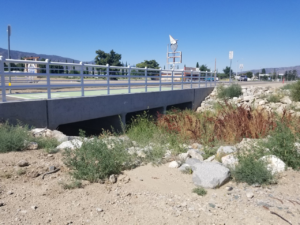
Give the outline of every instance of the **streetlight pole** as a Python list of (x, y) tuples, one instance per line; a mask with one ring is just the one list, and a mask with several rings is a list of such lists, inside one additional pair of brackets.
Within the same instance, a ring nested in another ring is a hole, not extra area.
[[(10, 59), (10, 41), (11, 31), (11, 27), (12, 26), (8, 25), (8, 30), (7, 28), (8, 36), (8, 59)], [(10, 63), (8, 63), (8, 73), (10, 73)], [(9, 76), (9, 85), (11, 85), (11, 76)], [(9, 93), (11, 94), (11, 89), (9, 89)]]

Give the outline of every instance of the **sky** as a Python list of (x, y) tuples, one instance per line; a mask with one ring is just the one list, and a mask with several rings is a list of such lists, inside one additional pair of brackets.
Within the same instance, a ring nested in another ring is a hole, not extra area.
[(300, 65), (300, 12), (300, 0), (153, 0), (149, 1), (145, 0), (53, 0), (49, 1), (33, 0), (0, 0), (1, 9), (0, 32), (0, 48), (7, 48), (7, 24), (12, 26), (11, 49), (21, 51), (63, 56), (83, 61), (92, 61), (96, 55), (95, 51), (100, 49), (106, 52), (113, 50), (123, 56), (121, 61), (132, 65), (147, 60), (156, 60), (162, 68), (166, 65), (166, 58), (167, 46), (170, 42), (169, 34), (178, 40), (178, 51), (182, 51), (183, 58), (179, 68), (183, 68), (184, 65), (194, 67), (198, 61), (200, 65), (205, 64), (210, 68), (214, 69), (216, 59), (218, 72), (230, 65), (229, 51), (233, 51), (232, 70), (236, 71), (241, 62), (244, 66), (243, 70), (291, 66)]

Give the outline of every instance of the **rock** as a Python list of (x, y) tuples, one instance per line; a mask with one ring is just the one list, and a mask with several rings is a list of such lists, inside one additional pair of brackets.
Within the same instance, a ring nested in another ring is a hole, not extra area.
[(193, 143), (191, 146), (191, 148), (196, 149), (201, 149), (204, 147), (202, 145), (197, 143)]
[(217, 163), (207, 162), (200, 162), (202, 163), (197, 163), (192, 166), (193, 172), (193, 183), (198, 186), (200, 186), (206, 188), (215, 188), (219, 187), (225, 183), (230, 179), (230, 173), (229, 169), (222, 165)]
[(77, 139), (70, 141), (66, 141), (62, 143), (58, 146), (57, 145), (56, 149), (61, 150), (67, 149), (68, 148), (72, 150), (77, 149), (75, 148), (80, 148), (83, 142), (79, 140), (75, 140)]
[(266, 101), (264, 100), (262, 100), (258, 102), (258, 105), (265, 105), (266, 103)]
[(31, 209), (36, 210), (37, 208), (37, 206), (31, 206)]
[(267, 155), (269, 156), (264, 156), (258, 160), (262, 160), (266, 162), (268, 170), (274, 175), (274, 174), (279, 173), (285, 171), (286, 165), (282, 160), (277, 157), (273, 155)]
[(2, 202), (0, 202), (0, 207), (4, 206), (5, 204)]
[(288, 97), (290, 96), (285, 96), (279, 101), (282, 103), (287, 104), (291, 104), (292, 102), (290, 98)]
[(213, 155), (211, 156), (205, 160), (203, 161), (208, 162), (213, 162), (211, 161), (215, 160), (215, 155)]
[(203, 159), (202, 155), (200, 151), (193, 149), (189, 149), (191, 150), (187, 150), (189, 151), (187, 152), (190, 157), (196, 159), (201, 160), (199, 161), (203, 161)]
[(250, 199), (254, 197), (254, 194), (251, 192), (247, 192), (249, 193), (246, 193), (247, 198), (249, 198)]
[(187, 164), (191, 166), (192, 166), (195, 164), (203, 162), (197, 159), (192, 158), (188, 158), (185, 162)]
[(46, 128), (34, 128), (36, 129), (32, 129), (31, 132), (32, 133), (34, 137), (51, 137), (52, 135), (52, 131)]
[(22, 160), (20, 161), (16, 164), (20, 167), (25, 167), (30, 165), (26, 160)]
[(103, 209), (99, 208), (96, 208), (96, 211), (99, 212), (103, 212)]
[(27, 150), (37, 150), (38, 148), (38, 143), (34, 142), (30, 142), (28, 143), (27, 144)]
[(187, 169), (191, 169), (191, 166), (190, 165), (185, 163), (186, 164), (181, 165), (178, 169), (179, 169), (179, 171), (183, 172), (187, 170)]
[(53, 131), (52, 132), (52, 137), (54, 138), (60, 143), (67, 141), (68, 141), (68, 136), (64, 135), (62, 132), (55, 130)]
[(220, 146), (218, 150), (217, 149), (217, 154), (218, 156), (223, 155), (225, 155), (236, 152), (236, 147), (232, 146)]
[(296, 142), (295, 144), (294, 142), (294, 145), (299, 155), (300, 153), (300, 143)]
[(7, 195), (11, 195), (15, 193), (14, 192), (10, 190), (7, 192)]
[(118, 182), (117, 181), (117, 176), (113, 174), (111, 176), (110, 174), (109, 181), (111, 184)]
[(176, 161), (171, 161), (173, 162), (170, 162), (168, 167), (171, 168), (177, 168), (181, 165)]
[(34, 170), (33, 170), (27, 173), (27, 175), (28, 177), (35, 178), (39, 176), (40, 174), (38, 171)]
[(178, 159), (184, 161), (189, 157), (189, 154), (187, 153), (182, 153), (178, 155)]
[(238, 158), (236, 157), (232, 154), (225, 156), (221, 158), (222, 164), (227, 167), (231, 168), (235, 168), (236, 164), (238, 164)]
[(228, 192), (229, 191), (233, 190), (233, 187), (228, 186), (225, 188)]
[(254, 97), (250, 95), (251, 96), (244, 96), (243, 99), (244, 101), (249, 102), (253, 101), (254, 99)]
[(165, 159), (169, 159), (172, 155), (172, 152), (169, 150), (167, 150), (164, 156)]

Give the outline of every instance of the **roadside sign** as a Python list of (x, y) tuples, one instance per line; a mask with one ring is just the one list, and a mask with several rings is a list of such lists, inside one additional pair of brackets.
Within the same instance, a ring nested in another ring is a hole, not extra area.
[(36, 69), (35, 71), (36, 68), (34, 64), (29, 64), (28, 67), (28, 73), (36, 73)]
[(239, 67), (241, 69), (243, 69), (243, 64), (240, 64)]
[(229, 59), (233, 59), (233, 51), (229, 51)]

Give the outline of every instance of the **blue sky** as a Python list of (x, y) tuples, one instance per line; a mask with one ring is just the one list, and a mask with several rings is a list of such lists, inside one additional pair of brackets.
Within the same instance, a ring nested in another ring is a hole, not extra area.
[(219, 71), (229, 65), (228, 53), (230, 50), (234, 51), (234, 58), (232, 64), (233, 70), (237, 70), (237, 60), (244, 65), (244, 70), (300, 65), (300, 12), (300, 0), (182, 0), (154, 0), (150, 1), (142, 0), (88, 0), (84, 1), (74, 0), (54, 0), (50, 1), (34, 0), (25, 1), (21, 0), (1, 1), (0, 40), (0, 47), (7, 48), (7, 37), (6, 28), (9, 23), (12, 27), (11, 49), (38, 53), (51, 54), (87, 61), (94, 59), (96, 50), (100, 49), (107, 52), (112, 49), (118, 53), (122, 54), (122, 61), (134, 64), (147, 60), (156, 59), (162, 68), (166, 63), (166, 52), (170, 33), (178, 42), (178, 50), (183, 52), (183, 63), (179, 66), (195, 66), (197, 62), (204, 64), (213, 69), (215, 58), (217, 59), (217, 67)]

